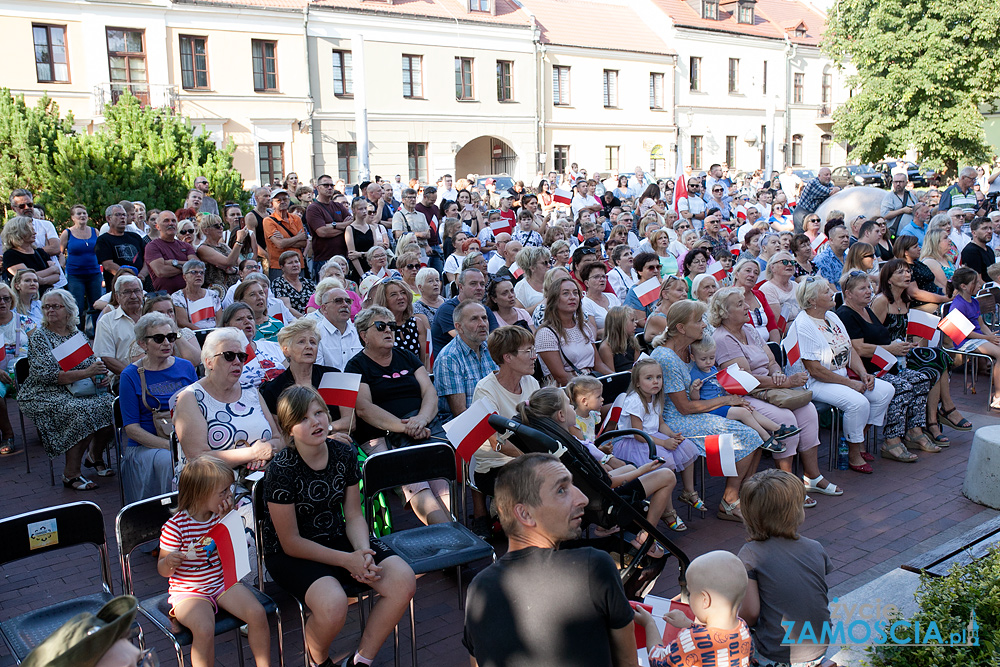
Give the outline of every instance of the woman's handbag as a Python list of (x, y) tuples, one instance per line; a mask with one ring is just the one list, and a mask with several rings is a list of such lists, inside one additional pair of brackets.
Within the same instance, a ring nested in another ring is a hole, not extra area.
[(97, 394), (97, 385), (93, 378), (83, 378), (68, 385), (69, 392), (75, 397), (79, 398), (93, 396)]
[(143, 360), (136, 364), (140, 379), (141, 387), (141, 398), (144, 405), (151, 413), (156, 435), (168, 440), (173, 432), (173, 427), (171, 414), (169, 410), (154, 410), (149, 404), (147, 400), (147, 387), (144, 375)]
[(804, 388), (772, 388), (768, 389), (761, 389), (751, 392), (750, 396), (768, 403), (778, 408), (793, 410), (803, 407), (811, 401), (813, 396), (812, 391)]

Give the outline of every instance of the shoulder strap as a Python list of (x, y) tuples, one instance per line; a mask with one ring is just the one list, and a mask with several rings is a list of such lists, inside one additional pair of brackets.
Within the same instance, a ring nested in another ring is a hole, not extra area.
[(559, 337), (557, 333), (551, 327), (547, 326), (541, 327), (542, 328), (550, 330), (554, 334), (556, 338), (557, 346), (562, 357), (566, 364), (568, 364), (576, 374), (580, 374), (579, 370), (572, 361), (567, 358), (562, 349), (561, 342)]
[(144, 359), (140, 359), (136, 364), (137, 370), (140, 378), (141, 388), (141, 399), (145, 407), (152, 413), (157, 412), (149, 404), (147, 400), (147, 386), (144, 375), (144, 369), (143, 365)]
[(268, 216), (268, 219), (272, 219), (277, 224), (291, 237), (295, 235), (284, 225), (282, 221), (275, 216), (271, 215), (272, 216)]

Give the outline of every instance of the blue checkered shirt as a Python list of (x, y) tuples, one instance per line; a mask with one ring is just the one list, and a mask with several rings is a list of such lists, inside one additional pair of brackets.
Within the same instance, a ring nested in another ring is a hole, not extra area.
[(464, 394), (466, 399), (466, 408), (473, 403), (473, 396), (477, 383), (499, 368), (489, 354), (486, 342), (481, 343), (478, 352), (469, 347), (460, 337), (458, 335), (439, 352), (434, 352), (434, 385), (439, 397), (439, 411), (443, 414), (452, 414), (446, 398), (449, 395)]
[(815, 211), (825, 199), (829, 197), (831, 193), (832, 185), (823, 185), (818, 178), (813, 178), (804, 187), (800, 194), (796, 208), (800, 208), (805, 211), (810, 213)]
[(844, 262), (835, 255), (831, 249), (827, 247), (819, 253), (813, 262), (817, 268), (820, 275), (830, 282), (835, 291), (840, 291), (840, 280), (843, 272)]

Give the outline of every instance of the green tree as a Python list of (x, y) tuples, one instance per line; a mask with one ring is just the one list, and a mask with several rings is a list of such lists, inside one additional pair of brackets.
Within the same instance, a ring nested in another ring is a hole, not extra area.
[(85, 205), (94, 217), (102, 218), (105, 207), (124, 199), (144, 201), (148, 209), (177, 209), (183, 205), (187, 192), (197, 175), (208, 178), (213, 196), (220, 202), (230, 199), (243, 202), (246, 198), (242, 188), (242, 176), (232, 167), (235, 145), (231, 142), (221, 150), (205, 135), (196, 136), (189, 121), (164, 108), (143, 107), (135, 97), (125, 94), (105, 109), (105, 122), (93, 135), (63, 136), (58, 139), (48, 187), (41, 198), (54, 222), (65, 224), (70, 207), (77, 203)]
[(992, 152), (985, 140), (980, 105), (994, 105), (1000, 85), (1000, 72), (996, 60), (996, 49), (1000, 39), (1000, 0), (839, 0), (830, 13), (822, 47), (840, 66), (850, 62), (857, 70), (857, 75), (850, 77), (847, 84), (858, 92), (834, 113), (836, 136), (854, 146), (852, 156), (864, 161), (874, 161), (915, 148), (922, 158), (942, 161), (953, 175), (958, 162), (983, 162)]
[(7, 194), (16, 188), (26, 188), (37, 194), (44, 191), (50, 178), (53, 155), (56, 151), (56, 143), (60, 136), (73, 136), (72, 115), (61, 120), (57, 103), (44, 95), (32, 109), (25, 103), (23, 95), (14, 97), (8, 88), (0, 88), (0, 194), (5, 207)]

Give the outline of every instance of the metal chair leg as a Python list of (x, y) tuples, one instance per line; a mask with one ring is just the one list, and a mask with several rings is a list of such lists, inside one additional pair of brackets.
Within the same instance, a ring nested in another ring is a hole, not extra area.
[(236, 639), (236, 643), (238, 660), (238, 664), (242, 667), (245, 665), (244, 655), (242, 641), (242, 636), (239, 628), (235, 629)]
[(21, 437), (24, 450), (26, 467), (26, 473), (30, 473), (30, 459), (28, 449), (28, 443), (23, 413), (19, 404), (18, 406), (18, 410), (21, 429)]
[(412, 667), (417, 667), (417, 652), (415, 626), (415, 607), (412, 597), (409, 604), (410, 610), (410, 621), (411, 643), (411, 661)]
[(280, 608), (276, 608), (275, 614), (278, 636), (278, 651), (279, 667), (284, 667), (284, 649), (283, 642), (284, 642), (281, 616), (281, 612)]

